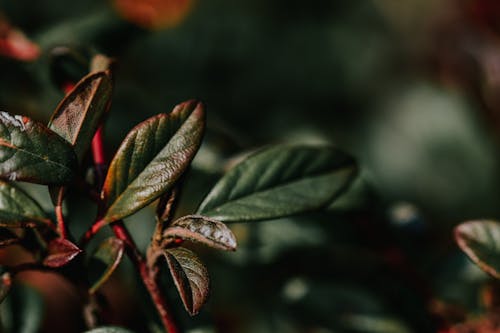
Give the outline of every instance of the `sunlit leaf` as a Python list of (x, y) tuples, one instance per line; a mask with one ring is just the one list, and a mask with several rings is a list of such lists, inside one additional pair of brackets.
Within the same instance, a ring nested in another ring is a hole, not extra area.
[(223, 250), (235, 250), (237, 246), (236, 238), (230, 229), (223, 223), (203, 216), (193, 215), (189, 215), (176, 220), (163, 233), (164, 242), (168, 243), (176, 240), (177, 239), (187, 240), (204, 244), (211, 247)]
[(190, 315), (194, 315), (198, 313), (200, 309), (207, 300), (209, 292), (209, 280), (208, 271), (196, 254), (186, 248), (178, 247), (179, 248), (166, 249), (164, 253), (166, 259), (175, 284), (181, 297), (183, 304)]
[(86, 333), (133, 333), (133, 332), (123, 328), (112, 326), (107, 326), (105, 327), (101, 327), (87, 331), (83, 332)]
[(99, 266), (94, 268), (98, 271), (96, 280), (91, 282), (92, 285), (88, 292), (93, 294), (106, 282), (118, 266), (123, 256), (124, 249), (124, 245), (123, 241), (117, 238), (111, 237), (102, 242), (92, 257), (89, 266)]
[(69, 182), (73, 178), (76, 167), (76, 157), (72, 148), (64, 139), (41, 124), (26, 117), (18, 115), (14, 116), (6, 112), (0, 112), (0, 178), (12, 180), (25, 181), (42, 184), (63, 184)]
[(2, 321), (2, 332), (11, 332), (34, 333), (40, 332), (44, 311), (44, 305), (42, 296), (40, 295), (38, 291), (26, 285), (16, 283), (12, 287), (9, 293), (0, 306), (0, 310)]
[(107, 73), (103, 72), (96, 72), (88, 75), (79, 81), (73, 89), (61, 102), (56, 109), (49, 123), (49, 128), (67, 140), (73, 146), (78, 159), (81, 161), (89, 146), (109, 103), (112, 91), (112, 86), (111, 81)]
[(460, 248), (466, 253), (469, 258), (483, 270), (496, 278), (500, 278), (500, 223), (488, 220), (482, 220), (480, 221), (473, 221), (462, 223), (455, 228), (455, 239)]
[(106, 178), (102, 194), (108, 204), (109, 208), (104, 218), (107, 223), (121, 219), (135, 212), (153, 201), (171, 188), (183, 173), (189, 165), (201, 143), (204, 127), (204, 112), (202, 104), (194, 101), (189, 101), (179, 105), (169, 114), (160, 114), (145, 121), (134, 128), (126, 137), (112, 161)]
[(48, 245), (48, 253), (43, 262), (44, 265), (50, 267), (55, 268), (60, 267), (65, 265), (75, 258), (82, 250), (78, 248), (75, 244), (66, 239), (57, 238), (51, 241)]
[(273, 146), (256, 153), (233, 168), (219, 181), (201, 204), (198, 213), (225, 222), (230, 222), (272, 219), (319, 209), (328, 205), (349, 185), (356, 174), (357, 168), (353, 158), (335, 148), (329, 147), (286, 146)]
[(46, 225), (51, 223), (38, 203), (25, 192), (14, 184), (0, 180), (0, 226), (5, 227), (33, 227)]

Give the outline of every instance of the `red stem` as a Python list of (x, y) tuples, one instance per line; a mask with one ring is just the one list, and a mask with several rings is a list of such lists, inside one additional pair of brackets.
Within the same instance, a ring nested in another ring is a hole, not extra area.
[(59, 204), (55, 206), (55, 213), (57, 221), (57, 229), (60, 236), (60, 238), (66, 239), (68, 236), (68, 231), (66, 223), (65, 223), (63, 214), (62, 210), (62, 206), (59, 202)]

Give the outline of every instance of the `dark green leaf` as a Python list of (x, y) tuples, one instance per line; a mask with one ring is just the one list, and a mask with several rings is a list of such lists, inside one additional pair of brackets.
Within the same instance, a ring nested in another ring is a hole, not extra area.
[(90, 265), (94, 264), (97, 268), (98, 272), (96, 280), (91, 283), (92, 285), (88, 292), (93, 294), (106, 282), (117, 267), (123, 256), (124, 248), (124, 244), (122, 240), (112, 237), (102, 242), (93, 255)]
[(11, 245), (16, 244), (20, 242), (20, 238), (15, 234), (9, 230), (5, 228), (0, 228), (0, 248)]
[(179, 248), (166, 249), (164, 253), (166, 259), (172, 276), (186, 310), (190, 315), (194, 315), (198, 313), (200, 309), (207, 300), (209, 292), (209, 280), (208, 271), (196, 254), (186, 248), (178, 247)]
[(204, 127), (204, 112), (202, 104), (194, 101), (190, 101), (179, 105), (169, 114), (160, 114), (145, 121), (134, 128), (126, 137), (111, 163), (105, 182), (102, 194), (109, 207), (104, 219), (108, 223), (121, 219), (135, 212), (153, 201), (171, 188), (183, 173), (189, 165), (201, 143)]
[(104, 72), (96, 72), (88, 75), (78, 82), (74, 88), (61, 102), (56, 109), (49, 123), (49, 128), (64, 138), (73, 146), (78, 159), (80, 162), (90, 146), (92, 139), (109, 104), (112, 91), (112, 85), (109, 76)]
[(26, 333), (36, 333), (40, 332), (44, 310), (44, 306), (42, 297), (38, 291), (26, 285), (18, 284), (14, 284), (9, 293), (0, 307), (0, 313), (2, 320), (2, 332), (11, 333), (15, 333), (19, 332)]
[(44, 265), (50, 267), (55, 268), (60, 267), (65, 265), (75, 258), (82, 250), (78, 248), (75, 244), (66, 239), (57, 238), (51, 241), (48, 245), (48, 253), (43, 262)]
[(64, 184), (69, 182), (73, 178), (75, 170), (77, 167), (75, 154), (72, 148), (64, 139), (41, 124), (26, 117), (16, 115), (16, 117), (5, 112), (0, 112), (0, 178), (12, 180), (26, 181), (34, 183), (45, 184)]
[(229, 171), (215, 186), (202, 203), (198, 212), (224, 222), (233, 222), (272, 219), (319, 209), (328, 205), (349, 185), (356, 174), (357, 168), (353, 159), (346, 154), (332, 147), (274, 146), (263, 150), (251, 156)]
[(6, 272), (7, 273), (3, 273), (0, 278), (0, 303), (4, 300), (10, 290), (12, 286), (12, 279), (10, 273)]
[(35, 200), (31, 198), (28, 194), (14, 184), (0, 180), (0, 226), (5, 227), (33, 227), (45, 225), (51, 225), (50, 221), (47, 217), (43, 210)]
[(133, 333), (133, 332), (123, 328), (112, 326), (108, 326), (106, 327), (102, 327), (83, 332), (85, 333)]
[(222, 222), (198, 215), (189, 215), (176, 220), (163, 232), (163, 241), (165, 245), (178, 239), (188, 240), (201, 243), (211, 247), (223, 250), (235, 250), (237, 246), (236, 238), (230, 229)]
[(480, 221), (472, 221), (463, 223), (457, 226), (454, 232), (456, 241), (460, 248), (466, 253), (469, 258), (483, 270), (496, 278), (500, 278), (500, 223), (495, 221), (484, 220)]

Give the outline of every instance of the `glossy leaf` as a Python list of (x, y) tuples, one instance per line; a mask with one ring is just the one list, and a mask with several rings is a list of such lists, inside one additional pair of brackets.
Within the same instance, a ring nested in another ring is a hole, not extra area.
[(6, 272), (7, 273), (3, 273), (0, 278), (0, 303), (3, 301), (8, 294), (12, 286), (12, 279), (10, 273)]
[(26, 117), (18, 115), (14, 116), (6, 112), (0, 112), (0, 178), (12, 180), (26, 181), (34, 183), (60, 185), (67, 183), (73, 178), (76, 167), (76, 157), (72, 148), (64, 139), (41, 124)]
[(75, 244), (66, 239), (58, 238), (51, 241), (48, 245), (48, 253), (43, 262), (44, 265), (49, 267), (56, 268), (63, 266), (67, 264), (77, 256), (83, 250), (79, 249)]
[(196, 254), (186, 248), (178, 247), (179, 248), (166, 249), (164, 253), (167, 262), (172, 276), (185, 308), (191, 316), (198, 313), (200, 309), (207, 300), (209, 292), (209, 280), (208, 271)]
[(328, 205), (350, 184), (357, 172), (356, 164), (350, 156), (332, 147), (280, 146), (273, 146), (256, 153), (233, 168), (219, 181), (201, 204), (198, 213), (225, 222), (233, 222), (272, 219), (319, 209)]
[(204, 127), (204, 112), (202, 104), (194, 101), (190, 101), (179, 105), (169, 114), (160, 114), (145, 121), (134, 128), (126, 137), (111, 163), (105, 182), (102, 194), (108, 204), (109, 208), (104, 218), (104, 222), (112, 222), (123, 218), (135, 212), (153, 201), (171, 188), (183, 173), (189, 165), (201, 143)]
[(193, 215), (189, 215), (176, 220), (164, 231), (163, 235), (164, 243), (168, 243), (173, 242), (177, 239), (187, 240), (204, 244), (211, 247), (223, 250), (236, 250), (237, 245), (236, 238), (230, 229), (223, 223), (203, 216)]
[(86, 333), (133, 333), (133, 332), (126, 329), (114, 326), (107, 326), (105, 327), (101, 327), (87, 331), (83, 332)]
[(102, 242), (93, 255), (91, 260), (91, 264), (97, 261), (99, 266), (98, 271), (97, 278), (92, 283), (89, 293), (93, 294), (106, 282), (118, 266), (123, 256), (124, 248), (124, 244), (122, 240), (112, 237)]
[(47, 225), (51, 223), (38, 203), (19, 187), (11, 183), (0, 180), (0, 227), (33, 227)]
[(56, 109), (49, 123), (49, 128), (67, 140), (73, 146), (78, 159), (81, 161), (84, 155), (90, 146), (92, 139), (109, 104), (112, 91), (112, 87), (111, 80), (106, 72), (96, 72), (88, 75), (79, 81), (73, 89), (61, 102)]
[(500, 278), (500, 223), (488, 220), (482, 220), (480, 221), (473, 221), (462, 223), (455, 228), (455, 239), (460, 248), (466, 253), (469, 258), (483, 270), (496, 278)]

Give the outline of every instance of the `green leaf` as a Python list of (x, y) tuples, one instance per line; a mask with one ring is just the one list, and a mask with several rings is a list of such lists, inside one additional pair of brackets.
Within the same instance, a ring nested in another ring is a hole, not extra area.
[(200, 243), (218, 249), (235, 251), (237, 246), (236, 238), (230, 229), (222, 222), (198, 215), (189, 215), (178, 219), (171, 224), (163, 233), (163, 246), (173, 242), (177, 239), (187, 240)]
[(3, 301), (8, 294), (12, 286), (12, 280), (11, 276), (9, 272), (8, 272), (1, 274), (0, 281), (0, 303), (3, 302)]
[(204, 109), (201, 103), (194, 101), (189, 101), (176, 106), (171, 114), (160, 114), (145, 121), (134, 128), (127, 136), (121, 145), (111, 163), (104, 185), (102, 195), (109, 207), (103, 221), (109, 223), (123, 218), (132, 214), (150, 203), (167, 191), (174, 185), (189, 165), (201, 143), (204, 127)]
[(454, 231), (455, 240), (461, 249), (466, 253), (469, 258), (483, 270), (496, 278), (500, 278), (500, 223), (488, 220), (482, 220), (478, 221), (472, 221), (463, 223), (457, 226)]
[(91, 283), (91, 287), (88, 293), (92, 294), (96, 292), (109, 278), (118, 266), (123, 256), (124, 248), (124, 242), (118, 238), (111, 237), (102, 242), (93, 255), (89, 264), (89, 266), (94, 266), (95, 270), (97, 270), (96, 278)]
[(188, 313), (192, 316), (198, 313), (200, 309), (207, 300), (209, 292), (209, 280), (208, 271), (196, 254), (186, 248), (178, 247), (179, 248), (167, 249), (163, 252), (167, 262), (172, 276), (185, 308)]
[(328, 205), (350, 184), (357, 172), (356, 164), (350, 156), (332, 147), (289, 146), (281, 145), (271, 147), (260, 151), (246, 159), (228, 172), (215, 186), (200, 205), (197, 213), (225, 222), (234, 222), (273, 219), (319, 209)]
[(42, 124), (22, 116), (13, 116), (6, 112), (0, 112), (0, 178), (12, 180), (25, 181), (35, 183), (51, 185), (61, 185), (71, 181), (77, 166), (75, 153), (70, 145), (61, 137), (47, 128)]
[(89, 147), (93, 137), (109, 104), (112, 92), (112, 83), (107, 73), (103, 72), (96, 72), (88, 75), (80, 80), (74, 88), (61, 102), (56, 109), (49, 123), (49, 128), (69, 142), (74, 148), (76, 154), (79, 161), (81, 161)]
[(40, 332), (43, 317), (44, 307), (42, 296), (40, 295), (38, 291), (26, 285), (20, 284), (15, 284), (0, 307), (0, 315), (2, 319), (2, 332), (11, 333), (17, 332), (28, 333), (35, 333)]
[(5, 181), (0, 180), (0, 227), (33, 227), (45, 225), (52, 226), (50, 221), (38, 203), (20, 188), (13, 184)]
[(83, 332), (86, 333), (133, 333), (133, 332), (123, 328), (112, 326), (108, 326), (106, 327), (101, 327), (87, 331)]
[(48, 253), (42, 264), (48, 267), (57, 268), (63, 266), (67, 264), (83, 251), (73, 243), (66, 239), (58, 238), (51, 241), (48, 245)]

